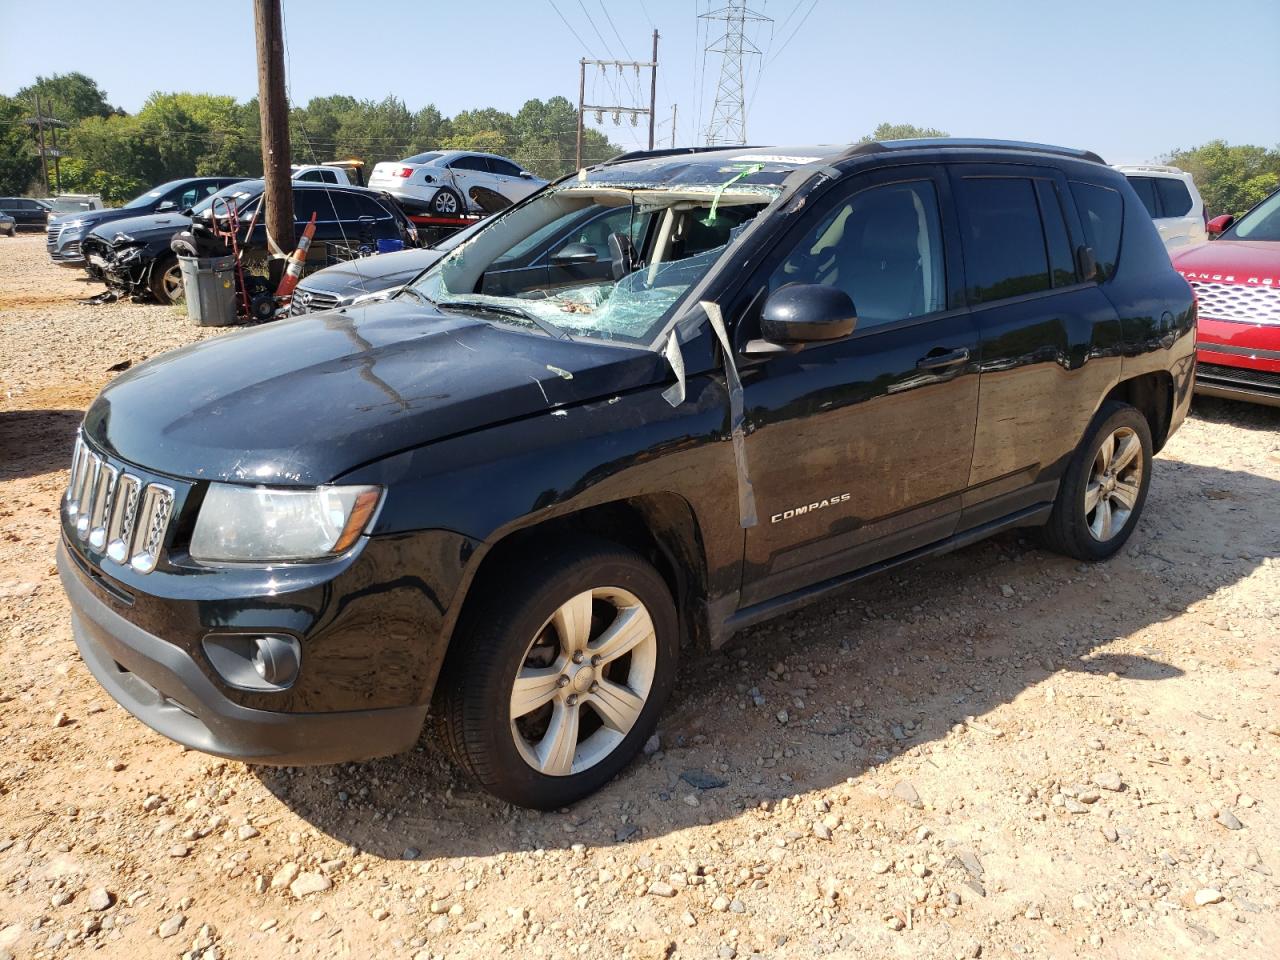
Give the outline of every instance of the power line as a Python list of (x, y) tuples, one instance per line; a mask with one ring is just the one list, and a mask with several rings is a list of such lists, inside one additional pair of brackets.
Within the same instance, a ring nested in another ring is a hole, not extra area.
[(567, 28), (577, 40), (586, 53), (595, 56), (590, 48), (559, 9), (553, 0), (548, 0), (553, 9)]
[(777, 52), (763, 64), (766, 66), (778, 59), (792, 40), (803, 27), (809, 17), (813, 12), (820, 0), (812, 0), (812, 3), (808, 10), (792, 32), (786, 39)]
[(609, 24), (628, 59), (634, 59), (616, 26), (603, 1), (604, 0), (597, 0)]
[(589, 24), (599, 39), (610, 59), (617, 59), (608, 44), (582, 0), (578, 0), (579, 5), (587, 19)]

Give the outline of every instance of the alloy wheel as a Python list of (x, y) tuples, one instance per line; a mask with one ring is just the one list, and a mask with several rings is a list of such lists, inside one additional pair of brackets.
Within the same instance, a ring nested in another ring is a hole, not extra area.
[(1105, 438), (1095, 455), (1085, 490), (1084, 501), (1086, 523), (1093, 538), (1101, 542), (1110, 541), (1125, 528), (1137, 504), (1143, 482), (1143, 461), (1141, 441), (1133, 429), (1121, 426)]
[(438, 191), (434, 200), (434, 207), (437, 213), (450, 214), (457, 212), (458, 206), (457, 198), (452, 193), (445, 191)]
[(162, 278), (162, 284), (164, 292), (170, 303), (179, 303), (185, 301), (185, 292), (180, 265), (176, 263), (166, 270)]
[(569, 776), (589, 769), (609, 757), (640, 718), (652, 687), (657, 667), (658, 641), (651, 615), (640, 599), (622, 588), (601, 587), (579, 593), (556, 610), (531, 641), (515, 679), (510, 700), (510, 719), (513, 738), (524, 761), (547, 776)]

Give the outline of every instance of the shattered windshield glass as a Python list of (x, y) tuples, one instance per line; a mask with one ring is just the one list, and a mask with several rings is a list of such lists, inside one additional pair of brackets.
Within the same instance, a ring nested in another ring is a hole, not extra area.
[(407, 295), (426, 298), (442, 309), (469, 312), (494, 322), (534, 327), (555, 336), (583, 337), (649, 344), (686, 293), (707, 274), (735, 239), (780, 191), (773, 185), (747, 185), (731, 192), (716, 184), (658, 188), (580, 183), (545, 193), (533, 201), (499, 217), (452, 252), (413, 284)]

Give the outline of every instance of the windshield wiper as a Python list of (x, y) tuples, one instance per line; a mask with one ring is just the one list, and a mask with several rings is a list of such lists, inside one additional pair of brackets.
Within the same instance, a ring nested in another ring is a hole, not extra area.
[(490, 303), (481, 301), (451, 300), (435, 304), (440, 309), (454, 308), (474, 310), (521, 318), (532, 323), (549, 336), (570, 341), (574, 340), (567, 332), (531, 312), (518, 307)]
[(437, 307), (437, 302), (428, 297), (412, 286), (406, 285), (397, 292), (396, 296), (402, 293), (407, 293), (420, 302)]

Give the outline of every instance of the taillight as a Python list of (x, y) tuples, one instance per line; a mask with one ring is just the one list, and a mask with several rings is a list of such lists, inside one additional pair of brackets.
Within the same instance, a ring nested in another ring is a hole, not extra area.
[(414, 171), (412, 167), (404, 166), (399, 170), (398, 175), (402, 178), (407, 178), (411, 176)]

